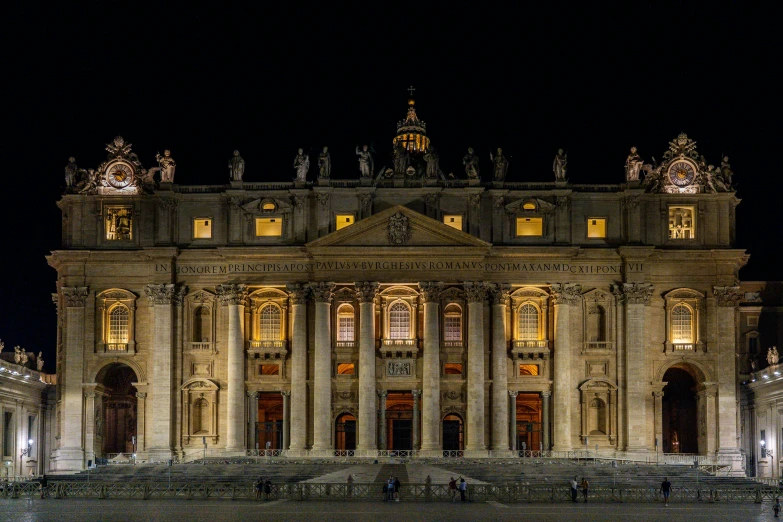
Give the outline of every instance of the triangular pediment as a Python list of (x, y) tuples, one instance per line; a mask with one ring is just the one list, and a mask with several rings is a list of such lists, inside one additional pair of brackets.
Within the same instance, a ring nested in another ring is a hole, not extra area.
[(385, 247), (401, 246), (406, 247), (476, 247), (489, 248), (491, 244), (405, 207), (401, 206), (394, 206), (349, 226), (308, 243), (307, 248), (334, 247), (362, 247), (366, 246)]

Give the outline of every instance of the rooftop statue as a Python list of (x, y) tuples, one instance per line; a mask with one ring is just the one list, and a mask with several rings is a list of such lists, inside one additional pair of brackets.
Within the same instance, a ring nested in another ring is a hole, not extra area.
[(626, 160), (625, 166), (626, 176), (626, 181), (639, 181), (640, 177), (640, 172), (644, 162), (637, 152), (637, 147), (631, 147), (630, 152)]
[(331, 159), (330, 154), (328, 151), (328, 147), (324, 146), (322, 151), (319, 155), (318, 162), (319, 174), (319, 178), (324, 179), (329, 179), (331, 172)]
[(173, 183), (176, 164), (174, 160), (171, 156), (170, 150), (164, 150), (164, 154), (162, 156), (158, 153), (156, 156), (156, 160), (160, 167), (161, 182)]
[(21, 357), (22, 351), (20, 346), (15, 346), (14, 349), (15, 353), (14, 354), (14, 361), (17, 365), (21, 363)]
[(410, 165), (410, 156), (406, 148), (399, 141), (393, 148), (394, 173), (398, 175), (405, 175)]
[(729, 191), (733, 190), (732, 180), (733, 176), (733, 172), (730, 165), (728, 156), (723, 156), (720, 167), (716, 171), (716, 176), (720, 183), (720, 184), (725, 191)]
[(479, 157), (475, 154), (473, 149), (469, 147), (467, 154), (463, 158), (462, 162), (465, 167), (465, 171), (468, 179), (479, 179)]
[(554, 159), (553, 164), (553, 169), (555, 176), (555, 181), (566, 181), (567, 169), (567, 155), (563, 149), (559, 149), (557, 154)]
[(42, 352), (39, 352), (37, 357), (36, 359), (37, 369), (39, 372), (43, 370), (44, 362), (42, 355)]
[(502, 148), (498, 148), (496, 153), (494, 156), (490, 151), (490, 159), (494, 165), (494, 172), (493, 181), (504, 181), (508, 171), (509, 163), (508, 159), (503, 155)]
[(434, 179), (439, 177), (440, 173), (439, 162), (439, 157), (436, 150), (431, 144), (427, 149), (423, 157), (426, 163), (426, 177), (430, 179)]
[(4, 347), (4, 343), (1, 339), (0, 341), (0, 354), (3, 351)]
[(772, 347), (768, 349), (767, 357), (767, 361), (770, 366), (777, 365), (779, 362), (779, 355), (777, 350), (775, 346)]
[(367, 145), (363, 145), (361, 151), (357, 145), (356, 150), (356, 154), (358, 157), (360, 173), (362, 178), (371, 178), (374, 167), (373, 150)]
[(304, 154), (303, 149), (299, 148), (296, 156), (294, 160), (293, 168), (295, 169), (296, 173), (295, 181), (300, 182), (306, 182), (307, 173), (309, 172), (310, 163), (309, 156)]
[(230, 177), (231, 181), (242, 181), (245, 169), (245, 162), (241, 156), (238, 150), (234, 150), (232, 158), (228, 161), (228, 166), (230, 173)]
[(65, 168), (65, 177), (66, 187), (69, 188), (74, 187), (78, 183), (79, 173), (79, 169), (77, 165), (74, 157), (69, 157), (68, 162)]

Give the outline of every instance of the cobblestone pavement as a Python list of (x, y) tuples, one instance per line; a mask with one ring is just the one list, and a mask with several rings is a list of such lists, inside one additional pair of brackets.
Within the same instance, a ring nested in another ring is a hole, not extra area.
[(667, 507), (657, 503), (649, 504), (556, 504), (444, 503), (289, 501), (254, 502), (242, 501), (132, 500), (32, 499), (0, 499), (0, 521), (27, 522), (51, 521), (62, 522), (159, 522), (228, 522), (248, 520), (269, 522), (288, 521), (313, 521), (342, 522), (349, 521), (386, 522), (390, 520), (447, 522), (506, 521), (535, 520), (539, 522), (560, 522), (566, 520), (577, 522), (630, 521), (659, 522), (683, 521), (694, 522), (750, 522), (774, 520), (771, 503), (755, 504), (671, 504)]

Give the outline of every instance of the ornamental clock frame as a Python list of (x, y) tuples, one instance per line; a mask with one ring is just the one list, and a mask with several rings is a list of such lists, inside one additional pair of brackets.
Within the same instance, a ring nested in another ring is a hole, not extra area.
[(698, 169), (696, 165), (690, 161), (681, 158), (673, 161), (668, 168), (668, 179), (671, 184), (681, 188), (687, 187), (693, 184), (696, 179)]
[(107, 186), (111, 187), (117, 190), (123, 190), (135, 184), (135, 168), (132, 163), (121, 159), (110, 161), (105, 169), (104, 180)]

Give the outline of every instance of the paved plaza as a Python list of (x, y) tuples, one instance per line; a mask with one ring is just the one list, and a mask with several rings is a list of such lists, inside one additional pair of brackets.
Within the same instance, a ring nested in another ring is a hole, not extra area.
[(666, 506), (656, 503), (633, 504), (572, 503), (554, 504), (449, 503), (343, 502), (315, 501), (307, 502), (285, 501), (257, 502), (241, 501), (131, 500), (31, 499), (1, 499), (0, 504), (0, 521), (27, 522), (49, 521), (66, 522), (72, 521), (87, 522), (141, 522), (174, 521), (213, 522), (250, 520), (267, 522), (286, 521), (378, 521), (403, 520), (407, 522), (426, 521), (507, 521), (534, 520), (544, 522), (560, 522), (566, 520), (574, 522), (629, 521), (662, 522), (680, 521), (699, 522), (749, 522), (774, 520), (771, 503), (754, 504), (692, 503)]

